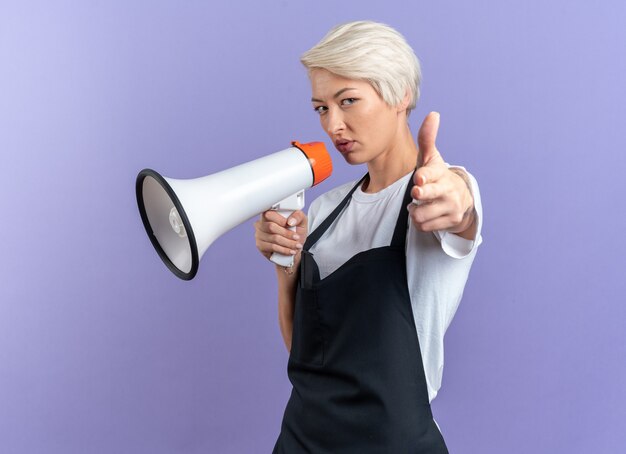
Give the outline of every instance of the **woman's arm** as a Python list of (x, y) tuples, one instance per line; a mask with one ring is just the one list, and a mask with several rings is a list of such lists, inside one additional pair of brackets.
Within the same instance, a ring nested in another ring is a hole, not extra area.
[[(291, 347), (296, 288), (302, 247), (307, 235), (307, 216), (301, 211), (295, 211), (286, 219), (274, 211), (267, 211), (261, 214), (260, 218), (255, 224), (255, 233), (256, 245), (260, 252), (268, 259), (275, 253), (294, 256), (294, 263), (292, 267), (287, 268), (280, 266), (276, 266), (278, 286), (278, 312), (279, 326), (286, 346), (289, 352)], [(290, 225), (297, 227), (295, 232), (289, 230)]]
[(291, 348), (294, 310), (298, 272), (294, 265), (295, 272), (290, 273), (280, 266), (276, 266), (278, 285), (278, 316), (281, 333), (288, 352)]

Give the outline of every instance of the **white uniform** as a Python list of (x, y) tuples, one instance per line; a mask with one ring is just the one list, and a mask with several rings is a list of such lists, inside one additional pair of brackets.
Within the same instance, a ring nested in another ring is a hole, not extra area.
[[(429, 402), (434, 399), (441, 385), (444, 362), (444, 335), (459, 305), (467, 278), (477, 249), (481, 242), (482, 209), (478, 186), (475, 179), (469, 174), (476, 211), (478, 215), (478, 230), (474, 242), (447, 232), (424, 233), (417, 231), (409, 219), (406, 247), (406, 262), (408, 285), (429, 394)], [(364, 193), (359, 187), (353, 194), (351, 201), (337, 220), (311, 249), (320, 270), (320, 279), (325, 278), (358, 252), (390, 244), (398, 213), (411, 172), (376, 194)], [(309, 232), (313, 231), (343, 199), (357, 181), (353, 181), (329, 191), (318, 198), (311, 204), (308, 214)]]

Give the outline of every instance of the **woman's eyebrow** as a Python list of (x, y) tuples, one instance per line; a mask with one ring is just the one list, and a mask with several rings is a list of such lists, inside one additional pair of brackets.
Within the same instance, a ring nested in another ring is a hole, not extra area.
[[(338, 91), (333, 97), (333, 98), (337, 98), (338, 97), (345, 92), (349, 90), (356, 90), (356, 88), (347, 87)], [(311, 101), (314, 102), (322, 102), (324, 101), (315, 98), (311, 98)]]

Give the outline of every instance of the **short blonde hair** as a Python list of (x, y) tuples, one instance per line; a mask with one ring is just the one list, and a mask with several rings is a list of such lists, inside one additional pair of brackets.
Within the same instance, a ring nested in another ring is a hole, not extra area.
[(342, 77), (367, 81), (388, 105), (395, 106), (401, 103), (407, 93), (410, 92), (410, 100), (407, 109), (407, 116), (416, 105), (419, 98), (421, 77), (420, 63), (413, 50), (399, 32), (387, 25), (370, 21), (357, 21), (339, 25), (330, 30), (320, 42), (301, 56), (301, 62), (309, 72), (314, 69), (324, 69)]

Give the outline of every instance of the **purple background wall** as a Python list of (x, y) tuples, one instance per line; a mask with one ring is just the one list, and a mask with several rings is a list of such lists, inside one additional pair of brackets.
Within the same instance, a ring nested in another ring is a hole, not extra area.
[[(0, 197), (2, 201), (0, 283), (0, 453), (270, 453), (290, 389), (285, 370), (287, 357), (277, 326), (274, 272), (254, 248), (252, 220), (226, 234), (207, 252), (195, 281), (182, 282), (167, 271), (154, 252), (142, 228), (134, 200), (134, 179), (140, 168), (151, 167), (173, 177), (187, 178), (212, 173), (287, 147), (290, 140), (327, 140), (309, 104), (309, 85), (297, 58), (336, 23), (365, 18), (390, 23), (405, 35), (424, 64), (423, 97), (411, 120), (415, 132), (428, 110), (440, 110), (443, 119), (438, 144), (447, 162), (465, 164), (480, 181), (485, 207), (484, 241), (467, 285), (465, 297), (446, 338), (446, 371), (434, 411), (452, 453), (612, 453), (626, 450), (625, 240), (626, 62), (626, 5), (619, 1), (368, 2), (347, 0), (341, 2), (59, 1), (0, 2)], [(320, 192), (363, 173), (336, 158), (333, 179), (307, 194), (309, 202)]]

